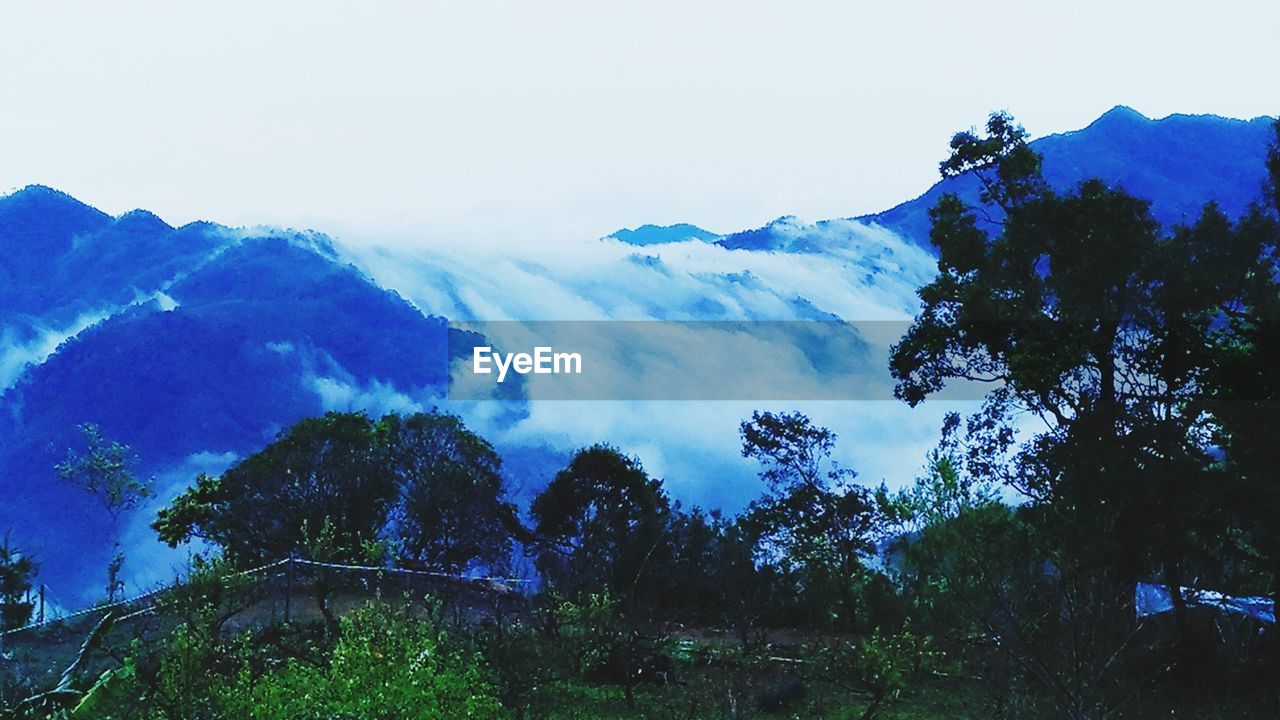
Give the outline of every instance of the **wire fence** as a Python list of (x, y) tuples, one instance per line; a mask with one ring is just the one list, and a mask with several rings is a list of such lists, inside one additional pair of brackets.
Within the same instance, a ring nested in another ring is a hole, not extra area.
[[(288, 558), (219, 576), (219, 581), (227, 586), (242, 578), (253, 578), (256, 584), (273, 582), (280, 587), (265, 589), (264, 595), (283, 601), (283, 619), (289, 620), (294, 600), (303, 601), (308, 596), (305, 589), (321, 579), (326, 583), (326, 592), (341, 595), (344, 591), (355, 590), (357, 595), (378, 595), (392, 588), (407, 591), (442, 590), (442, 583), (486, 594), (518, 595), (519, 589), (535, 581), (527, 578), (460, 574), (412, 568), (323, 562), (301, 558)], [(119, 600), (100, 603), (71, 612), (65, 612), (17, 627), (0, 631), (0, 650), (4, 649), (4, 640), (50, 628), (65, 628), (88, 616), (101, 616), (113, 611), (121, 613), (114, 621), (118, 623), (150, 614), (159, 609), (165, 596), (175, 594), (191, 586), (188, 578)], [(343, 575), (360, 579), (359, 583), (343, 582)], [(407, 579), (393, 588), (392, 578)]]

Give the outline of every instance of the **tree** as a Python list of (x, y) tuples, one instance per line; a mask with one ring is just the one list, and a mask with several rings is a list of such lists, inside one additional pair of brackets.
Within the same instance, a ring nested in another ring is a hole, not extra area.
[[(512, 506), (502, 501), (501, 460), (487, 442), (467, 430), (457, 417), (436, 414), (390, 415), (375, 423), (362, 413), (329, 413), (322, 417), (301, 420), (265, 448), (234, 465), (219, 477), (200, 475), (195, 484), (160, 512), (153, 526), (162, 541), (174, 546), (196, 537), (214, 543), (239, 564), (300, 556), (317, 563), (379, 565), (386, 563), (390, 550), (402, 551), (408, 560), (443, 571), (458, 572), (478, 562), (494, 567), (510, 555), (511, 533), (518, 527)], [(329, 603), (335, 579), (331, 568), (310, 567), (315, 597), (331, 631), (339, 625)]]
[(393, 414), (383, 419), (378, 429), (388, 439), (391, 467), (399, 485), (399, 498), (391, 517), (398, 553), (418, 564), (441, 571), (457, 573), (477, 563), (492, 568), (504, 564), (510, 556), (512, 531), (518, 529), (514, 506), (504, 501), (500, 457), (489, 443), (466, 428), (457, 416), (431, 413), (402, 418)]
[[(1194, 488), (1212, 464), (1203, 447), (1204, 408), (1195, 401), (1204, 367), (1199, 354), (1224, 298), (1227, 276), (1220, 266), (1234, 257), (1220, 249), (1227, 227), (1221, 213), (1210, 207), (1195, 227), (1166, 238), (1150, 215), (1146, 203), (1094, 180), (1063, 196), (1048, 189), (1023, 133), (1006, 114), (997, 113), (990, 119), (986, 138), (963, 132), (952, 140), (952, 156), (941, 165), (944, 177), (970, 171), (982, 181), (985, 201), (994, 203), (1003, 216), (992, 235), (979, 225), (980, 211), (948, 194), (932, 210), (931, 238), (939, 250), (939, 276), (920, 291), (923, 309), (891, 357), (899, 397), (914, 405), (950, 381), (1000, 382), (1006, 407), (1038, 416), (1048, 428), (1029, 445), (1014, 476), (1022, 491), (1093, 524), (1083, 536), (1103, 541), (1118, 588), (1131, 587), (1152, 561), (1171, 579), (1180, 575), (1180, 554), (1168, 550), (1187, 543), (1186, 517), (1205, 514)], [(1174, 504), (1151, 508), (1153, 499)]]
[(635, 707), (634, 686), (640, 676), (644, 658), (653, 652), (653, 627), (671, 603), (663, 602), (673, 581), (669, 573), (672, 552), (669, 534), (671, 506), (659, 480), (649, 478), (639, 461), (603, 444), (577, 451), (570, 462), (534, 500), (531, 509), (538, 546), (536, 562), (552, 594), (570, 598), (555, 614), (556, 627), (573, 636), (581, 653), (580, 670), (598, 678), (620, 682), (624, 687), (628, 707)]
[(0, 547), (0, 630), (7, 630), (26, 625), (30, 620), (35, 606), (30, 599), (32, 580), (38, 569), (36, 563), (12, 544), (7, 533)]
[[(1248, 255), (1234, 250), (1226, 217), (1212, 205), (1192, 227), (1165, 233), (1150, 215), (1147, 203), (1093, 179), (1064, 194), (1050, 190), (1023, 132), (1008, 115), (992, 114), (985, 136), (961, 132), (952, 139), (952, 155), (940, 165), (944, 178), (970, 172), (984, 187), (981, 206), (970, 207), (954, 195), (945, 195), (931, 211), (931, 239), (939, 250), (938, 277), (920, 290), (922, 310), (891, 356), (898, 396), (913, 406), (951, 382), (977, 381), (994, 384), (984, 413), (989, 427), (1008, 434), (1013, 417), (1030, 414), (1045, 428), (1020, 447), (1007, 468), (993, 470), (1032, 501), (1019, 514), (1033, 521), (1046, 559), (1040, 584), (1046, 623), (1020, 629), (1047, 636), (1057, 608), (1071, 608), (1063, 633), (1084, 632), (1094, 645), (1074, 651), (1076, 678), (1110, 668), (1134, 634), (1133, 587), (1149, 573), (1159, 573), (1172, 589), (1183, 585), (1188, 565), (1205, 556), (1202, 538), (1223, 534), (1223, 500), (1207, 438), (1211, 421), (1203, 395), (1210, 340)], [(1070, 716), (1090, 711), (1092, 701), (1054, 681), (1055, 670), (1039, 673)], [(1174, 592), (1176, 621), (1187, 635), (1180, 592)], [(1046, 640), (1042, 652), (1057, 652)]]
[[(866, 579), (862, 559), (871, 549), (870, 534), (875, 522), (875, 505), (866, 489), (853, 483), (857, 473), (839, 466), (831, 457), (836, 437), (830, 430), (815, 425), (802, 413), (757, 413), (740, 425), (744, 456), (757, 459), (762, 465), (761, 476), (769, 486), (765, 496), (750, 505), (742, 522), (755, 537), (758, 555), (765, 563), (781, 567), (784, 572), (798, 577), (804, 594), (817, 606), (812, 612), (842, 621), (850, 628), (856, 626), (857, 605), (856, 586)], [(827, 607), (833, 598), (839, 606)]]
[(290, 557), (322, 542), (333, 561), (366, 559), (369, 543), (378, 540), (397, 493), (396, 477), (389, 453), (373, 422), (362, 413), (329, 413), (322, 417), (300, 420), (267, 447), (232, 466), (219, 477), (200, 476), (194, 486), (161, 511), (154, 525), (162, 540), (173, 546), (196, 537), (216, 544), (241, 561), (261, 561)]
[(536, 561), (552, 589), (574, 596), (582, 593), (607, 591), (628, 610), (641, 611), (647, 606), (637, 599), (653, 592), (655, 580), (661, 579), (657, 571), (669, 552), (666, 531), (671, 508), (659, 481), (648, 477), (639, 461), (603, 444), (578, 451), (570, 462), (534, 500), (531, 507), (536, 535), (544, 542)]
[(82, 454), (68, 448), (66, 459), (55, 467), (56, 472), (63, 481), (76, 486), (89, 493), (100, 501), (113, 519), (152, 496), (152, 480), (138, 480), (133, 467), (135, 460), (128, 445), (106, 439), (97, 425), (85, 424), (79, 426), (86, 448)]
[(1233, 230), (1230, 243), (1219, 251), (1244, 258), (1229, 285), (1236, 291), (1224, 309), (1227, 320), (1215, 338), (1213, 364), (1205, 383), (1215, 424), (1214, 440), (1224, 453), (1223, 487), (1234, 501), (1226, 510), (1238, 522), (1233, 543), (1222, 551), (1243, 565), (1245, 583), (1239, 588), (1244, 594), (1265, 593), (1280, 601), (1280, 493), (1277, 475), (1280, 464), (1280, 444), (1275, 441), (1275, 428), (1280, 426), (1280, 280), (1276, 279), (1280, 263), (1280, 123), (1275, 124), (1276, 138), (1267, 158), (1268, 180), (1263, 201), (1255, 204)]
[(891, 494), (883, 484), (876, 495), (892, 541), (888, 549), (892, 571), (910, 602), (912, 620), (924, 631), (961, 642), (977, 633), (990, 633), (1009, 624), (1008, 609), (1014, 607), (1005, 600), (1020, 566), (1036, 564), (1035, 538), (1026, 523), (1019, 520), (1014, 510), (999, 501), (999, 489), (983, 469), (1003, 457), (982, 441), (981, 419), (971, 421), (966, 428), (958, 414), (950, 413), (944, 421), (940, 443), (929, 455), (923, 473), (911, 486)]

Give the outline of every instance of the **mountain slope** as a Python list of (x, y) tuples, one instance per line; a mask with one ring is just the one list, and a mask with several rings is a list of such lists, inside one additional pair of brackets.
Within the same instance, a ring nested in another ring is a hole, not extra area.
[[(1044, 157), (1044, 175), (1051, 186), (1061, 190), (1070, 189), (1083, 180), (1096, 177), (1150, 201), (1154, 217), (1166, 225), (1194, 221), (1206, 202), (1216, 201), (1230, 217), (1238, 217), (1258, 195), (1265, 178), (1264, 160), (1268, 149), (1275, 140), (1274, 119), (1262, 117), (1247, 121), (1210, 115), (1174, 115), (1158, 120), (1149, 119), (1133, 109), (1118, 105), (1082, 130), (1043, 137), (1030, 143)], [(940, 181), (919, 197), (888, 210), (859, 218), (885, 227), (917, 243), (928, 246), (929, 210), (945, 193), (955, 193), (976, 204), (980, 190), (974, 177), (965, 176)]]
[[(145, 527), (158, 504), (167, 501), (208, 458), (227, 460), (257, 449), (294, 421), (332, 409), (365, 409), (373, 413), (421, 409), (443, 393), (447, 382), (447, 325), (442, 318), (427, 317), (397, 295), (376, 286), (364, 274), (338, 261), (326, 238), (292, 232), (250, 236), (207, 223), (174, 230), (152, 215), (136, 212), (114, 219), (85, 212), (79, 203), (38, 190), (38, 207), (25, 224), (9, 224), (0, 243), (29, 248), (22, 271), (29, 295), (42, 295), (43, 309), (11, 287), (0, 315), (12, 323), (95, 311), (101, 318), (22, 370), (0, 399), (0, 530), (9, 530), (42, 562), (42, 578), (66, 602), (92, 600), (114, 542), (128, 543), (130, 553), (155, 551)], [(78, 424), (98, 424), (107, 438), (133, 446), (141, 475), (160, 475), (156, 503), (114, 521), (90, 496), (57, 480), (53, 467), (79, 444)], [(101, 273), (77, 283), (96, 257)], [(25, 191), (17, 204), (30, 204), (33, 192)], [(29, 222), (48, 212), (48, 223)]]

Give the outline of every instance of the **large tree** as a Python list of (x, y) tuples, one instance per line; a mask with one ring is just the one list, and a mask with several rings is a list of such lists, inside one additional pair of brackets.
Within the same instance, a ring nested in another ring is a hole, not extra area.
[(872, 549), (870, 538), (875, 520), (875, 505), (867, 490), (854, 482), (857, 474), (835, 462), (832, 456), (837, 435), (799, 413), (758, 412), (740, 426), (743, 456), (759, 460), (767, 490), (762, 498), (750, 504), (741, 524), (753, 537), (758, 561), (793, 578), (813, 617), (832, 618), (849, 629), (857, 628), (859, 587), (867, 578), (863, 561)]
[(642, 609), (637, 597), (651, 596), (657, 584), (666, 580), (660, 576), (670, 551), (667, 530), (671, 506), (659, 480), (649, 478), (639, 461), (603, 444), (578, 451), (570, 462), (534, 500), (530, 510), (536, 524), (535, 531), (542, 545), (536, 561), (552, 588), (569, 595), (606, 591), (625, 603), (630, 610)]
[(1231, 256), (1223, 252), (1230, 225), (1212, 206), (1193, 227), (1168, 236), (1151, 217), (1146, 202), (1093, 180), (1063, 194), (1051, 190), (1040, 175), (1040, 159), (1026, 143), (1025, 134), (1008, 116), (997, 112), (988, 123), (986, 136), (960, 132), (952, 141), (952, 156), (941, 165), (944, 177), (970, 172), (982, 181), (984, 206), (971, 207), (954, 195), (945, 195), (932, 210), (932, 240), (939, 250), (938, 277), (921, 290), (922, 309), (891, 358), (899, 397), (914, 405), (950, 382), (975, 381), (1001, 385), (993, 397), (1009, 415), (1028, 411), (1044, 423), (1009, 477), (1026, 495), (1091, 526), (1081, 537), (1095, 538), (1122, 591), (1150, 569), (1160, 568), (1172, 583), (1178, 580), (1193, 524), (1205, 521), (1205, 505), (1195, 492), (1212, 462), (1204, 447), (1207, 416), (1198, 398), (1206, 340), (1228, 292)]
[(403, 417), (392, 415), (383, 419), (379, 428), (387, 440), (392, 470), (399, 487), (399, 498), (392, 513), (391, 535), (396, 539), (396, 551), (404, 558), (424, 567), (455, 573), (479, 563), (491, 569), (509, 560), (512, 534), (520, 531), (513, 505), (504, 501), (501, 459), (489, 442), (467, 429), (457, 416), (432, 413)]
[(219, 477), (201, 475), (192, 487), (161, 512), (155, 526), (162, 540), (174, 545), (195, 537), (212, 542), (242, 561), (272, 559), (297, 554), (314, 559), (347, 562), (369, 560), (372, 546), (387, 546), (405, 563), (440, 571), (460, 572), (476, 564), (493, 567), (509, 558), (512, 536), (521, 532), (513, 506), (504, 501), (500, 457), (487, 441), (467, 429), (459, 418), (445, 414), (389, 415), (376, 422), (361, 413), (333, 413), (300, 421), (264, 449), (238, 462)]
[(1215, 363), (1206, 383), (1218, 433), (1215, 438), (1224, 452), (1224, 482), (1233, 502), (1226, 510), (1239, 526), (1232, 536), (1238, 541), (1224, 550), (1236, 551), (1227, 557), (1250, 577), (1240, 589), (1244, 593), (1266, 592), (1280, 602), (1280, 499), (1280, 443), (1276, 442), (1276, 428), (1280, 426), (1280, 197), (1280, 123), (1275, 124), (1276, 140), (1267, 158), (1268, 182), (1262, 201), (1254, 205), (1234, 229), (1231, 243), (1223, 249), (1244, 260), (1232, 282), (1236, 292), (1225, 309), (1226, 319), (1217, 338)]
[[(1189, 226), (1166, 230), (1151, 217), (1146, 202), (1094, 179), (1062, 192), (1049, 188), (1023, 130), (1006, 114), (991, 115), (984, 135), (965, 131), (953, 137), (950, 157), (940, 165), (945, 178), (972, 173), (984, 188), (978, 206), (946, 194), (931, 211), (931, 238), (939, 253), (937, 277), (920, 291), (922, 309), (890, 360), (898, 396), (914, 406), (949, 383), (984, 382), (994, 386), (978, 424), (990, 447), (1008, 447), (1013, 422), (1026, 416), (1040, 421), (1007, 464), (987, 463), (986, 470), (1019, 490), (1030, 500), (1018, 513), (1035, 528), (1034, 566), (1044, 570), (1020, 585), (1029, 590), (1005, 609), (1004, 635), (1026, 640), (1020, 662), (1041, 679), (1069, 716), (1087, 715), (1116, 688), (1116, 666), (1134, 633), (1133, 591), (1137, 581), (1160, 577), (1172, 590), (1189, 583), (1190, 569), (1213, 569), (1213, 539), (1227, 534), (1226, 495), (1210, 437), (1216, 421), (1204, 392), (1215, 363), (1214, 338), (1254, 258), (1234, 237), (1230, 221), (1212, 204)], [(1181, 592), (1173, 592), (1174, 616), (1186, 649), (1192, 648)], [(1086, 679), (1071, 687), (1059, 682), (1063, 673)], [(1061, 665), (1062, 648), (1071, 648), (1070, 665)]]
[(219, 477), (200, 476), (195, 485), (160, 513), (155, 526), (162, 540), (174, 545), (194, 537), (210, 541), (243, 561), (282, 558), (295, 554), (312, 554), (309, 550), (322, 541), (333, 558), (353, 560), (363, 556), (366, 544), (378, 540), (397, 493), (396, 477), (386, 443), (379, 438), (377, 425), (362, 413), (329, 413), (322, 417), (301, 420), (264, 449), (235, 464)]

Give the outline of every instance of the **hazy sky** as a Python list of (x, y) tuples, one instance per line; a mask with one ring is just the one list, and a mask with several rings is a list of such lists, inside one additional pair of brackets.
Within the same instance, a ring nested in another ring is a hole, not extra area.
[(602, 235), (621, 226), (688, 221), (719, 231), (737, 230), (789, 212), (813, 219), (878, 211), (915, 195), (931, 184), (951, 132), (981, 122), (991, 109), (1008, 108), (1036, 135), (1078, 128), (1115, 104), (1126, 103), (1155, 118), (1180, 111), (1246, 117), (1280, 112), (1279, 2), (1102, 2), (994, 4), (941, 2), (578, 2), (453, 0), (449, 2), (40, 2), (6, 2), (0, 10), (0, 191), (36, 182), (58, 187), (112, 213), (145, 206), (175, 224), (194, 219), (315, 227), (353, 240), (428, 243), (537, 243)]

